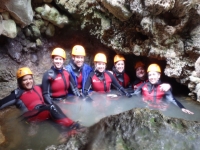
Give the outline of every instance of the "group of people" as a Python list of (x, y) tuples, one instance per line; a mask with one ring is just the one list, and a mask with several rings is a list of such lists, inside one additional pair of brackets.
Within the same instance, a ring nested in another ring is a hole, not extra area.
[[(156, 108), (166, 108), (169, 101), (181, 108), (182, 111), (189, 114), (193, 114), (194, 113), (184, 108), (182, 104), (174, 98), (171, 92), (171, 86), (168, 84), (162, 84), (160, 80), (161, 70), (157, 64), (151, 64), (146, 71), (144, 62), (137, 62), (135, 66), (136, 75), (137, 79), (132, 83), (130, 83), (130, 78), (125, 72), (125, 58), (119, 54), (114, 57), (114, 65), (111, 72), (106, 70), (107, 59), (105, 54), (101, 53), (97, 53), (94, 58), (94, 68), (91, 67), (84, 62), (86, 54), (84, 47), (80, 45), (76, 45), (72, 48), (71, 59), (68, 65), (64, 66), (64, 63), (66, 59), (66, 53), (64, 49), (60, 48), (56, 48), (52, 51), (51, 55), (53, 66), (43, 74), (42, 85), (35, 85), (32, 71), (27, 67), (18, 68), (16, 76), (17, 78), (18, 88), (11, 92), (11, 94), (1, 100), (0, 101), (0, 110), (11, 105), (15, 105), (23, 111), (24, 115), (29, 121), (42, 121), (48, 119), (50, 119), (59, 124), (67, 127), (71, 129), (77, 129), (81, 128), (81, 125), (67, 117), (57, 105), (56, 102), (61, 100), (68, 95), (74, 95), (84, 99), (89, 95), (91, 90), (98, 92), (109, 92), (113, 86), (116, 89), (122, 94), (130, 98), (134, 95), (142, 95), (142, 101), (146, 103), (151, 107)], [(130, 93), (125, 88), (131, 88), (134, 92)], [(163, 100), (165, 96), (165, 104)]]

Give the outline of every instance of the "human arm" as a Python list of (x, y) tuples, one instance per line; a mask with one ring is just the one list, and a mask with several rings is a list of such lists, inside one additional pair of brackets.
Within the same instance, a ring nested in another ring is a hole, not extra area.
[[(52, 98), (50, 96), (50, 80), (52, 80), (54, 75), (53, 76), (53, 72), (46, 71), (48, 72), (45, 72), (42, 79), (42, 83), (41, 88), (42, 86), (42, 91), (45, 103), (50, 104), (54, 104), (52, 102)], [(51, 75), (52, 73), (52, 79), (51, 77), (50, 79), (51, 76), (48, 75)]]
[(91, 79), (94, 74), (94, 72), (91, 72), (86, 80), (86, 82), (84, 88), (83, 93), (85, 96), (89, 94), (89, 90), (91, 89), (91, 82), (92, 84), (91, 80), (93, 79)]
[(130, 95), (119, 83), (116, 79), (110, 72), (106, 71), (106, 72), (110, 77), (111, 78), (113, 87), (114, 87), (119, 91), (128, 97), (131, 97), (131, 93)]
[(74, 95), (80, 97), (81, 95), (77, 86), (76, 81), (75, 83), (74, 79), (70, 73), (69, 72), (70, 86), (70, 87)]
[(160, 86), (162, 91), (167, 92), (170, 88), (171, 90), (171, 85), (167, 83), (162, 83)]
[(180, 108), (184, 113), (193, 114), (194, 114), (194, 113), (184, 107), (178, 100), (174, 98), (170, 90), (169, 89), (166, 93), (165, 91), (165, 97), (167, 101), (172, 103)]
[(11, 93), (11, 94), (0, 100), (0, 109), (2, 109), (9, 106), (13, 105), (17, 102), (16, 101), (15, 91), (14, 91), (12, 92)]
[(193, 114), (194, 114), (194, 113), (187, 109), (183, 108), (181, 109), (184, 113)]

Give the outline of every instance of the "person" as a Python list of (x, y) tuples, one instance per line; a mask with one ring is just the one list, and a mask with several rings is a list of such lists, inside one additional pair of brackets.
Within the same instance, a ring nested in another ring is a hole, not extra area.
[(42, 88), (38, 85), (35, 85), (32, 71), (27, 67), (23, 67), (18, 69), (16, 74), (17, 78), (18, 88), (14, 90), (6, 97), (0, 100), (0, 109), (13, 105), (20, 109), (23, 114), (22, 116), (29, 122), (40, 122), (49, 119), (62, 126), (69, 128), (77, 128), (79, 127), (79, 123), (72, 120), (66, 116), (56, 104), (46, 104), (43, 98), (42, 92)]
[[(136, 74), (136, 78), (132, 84), (132, 89), (136, 90), (142, 83), (148, 82), (147, 71), (146, 73), (145, 64), (143, 62), (139, 61), (135, 64), (135, 68), (134, 66)], [(167, 91), (171, 88), (170, 84), (164, 83), (161, 84), (161, 88), (163, 91)]]
[(64, 62), (66, 59), (66, 54), (63, 48), (56, 48), (52, 51), (51, 55), (53, 64), (51, 68), (44, 73), (42, 80), (42, 87), (43, 95), (44, 99), (47, 104), (52, 104), (54, 100), (55, 101), (60, 101), (66, 98), (70, 86), (73, 87), (73, 79), (70, 75), (68, 71), (64, 69), (63, 64), (64, 66)]
[(171, 92), (171, 90), (164, 92), (161, 87), (161, 79), (160, 81), (161, 74), (161, 70), (159, 65), (157, 64), (150, 64), (147, 70), (148, 76), (148, 82), (146, 82), (142, 84), (135, 90), (134, 95), (142, 95), (142, 98), (143, 102), (147, 103), (147, 105), (151, 108), (153, 108), (165, 110), (168, 108), (168, 104), (171, 103), (172, 103), (180, 108), (184, 113), (193, 114), (195, 114), (194, 113), (185, 108), (179, 101), (175, 99)]
[(114, 64), (113, 69), (112, 67), (113, 74), (119, 83), (119, 84), (125, 88), (129, 88), (128, 87), (130, 83), (130, 79), (129, 77), (125, 72), (125, 58), (121, 55), (117, 55), (119, 54), (115, 55), (114, 60)]
[(74, 95), (81, 97), (83, 96), (82, 94), (85, 87), (85, 84), (88, 77), (90, 73), (93, 70), (92, 67), (91, 67), (85, 63), (84, 62), (86, 54), (85, 49), (83, 46), (79, 45), (75, 45), (72, 49), (72, 58), (69, 63), (69, 64), (65, 66), (65, 69), (69, 72), (73, 79), (73, 82), (76, 84), (72, 84), (72, 91)]
[(106, 54), (101, 53), (97, 53), (94, 58), (94, 62), (95, 68), (93, 72), (91, 72), (86, 82), (84, 89), (84, 95), (88, 95), (89, 93), (90, 88), (92, 88), (93, 91), (100, 92), (110, 92), (111, 84), (118, 90), (122, 93), (128, 97), (131, 97), (131, 95), (127, 92), (125, 90), (118, 82), (114, 76), (108, 71), (106, 71), (106, 67), (107, 59), (105, 55)]

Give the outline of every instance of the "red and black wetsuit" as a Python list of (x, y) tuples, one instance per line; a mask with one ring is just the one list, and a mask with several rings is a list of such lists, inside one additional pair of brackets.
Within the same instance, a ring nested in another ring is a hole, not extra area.
[(40, 86), (34, 86), (31, 90), (27, 90), (17, 89), (12, 92), (11, 93), (10, 95), (1, 100), (0, 101), (0, 109), (2, 109), (8, 106), (15, 105), (24, 113), (26, 112), (30, 112), (35, 113), (28, 117), (29, 122), (30, 121), (42, 121), (47, 119), (51, 119), (57, 123), (61, 124), (65, 126), (69, 126), (73, 124), (73, 121), (66, 116), (57, 105), (54, 105), (52, 108), (52, 105), (46, 105), (42, 96), (42, 90)]
[(149, 82), (144, 83), (140, 85), (134, 93), (134, 95), (142, 95), (142, 100), (147, 103), (150, 107), (157, 108), (167, 108), (169, 103), (172, 103), (182, 109), (184, 106), (178, 101), (174, 98), (170, 90), (169, 90), (166, 92), (162, 91), (161, 88), (161, 83), (159, 80), (157, 84), (152, 84)]
[(126, 94), (127, 94), (127, 93), (122, 86), (118, 83), (116, 79), (110, 72), (106, 71), (102, 73), (96, 70), (95, 72), (91, 72), (87, 80), (85, 85), (84, 94), (87, 95), (89, 90), (90, 90), (91, 87), (92, 89), (93, 90), (99, 92), (109, 92), (111, 87), (111, 84), (118, 90), (123, 93)]
[(42, 89), (45, 102), (49, 104), (52, 104), (52, 100), (61, 100), (61, 99), (66, 97), (68, 93), (69, 85), (70, 87), (70, 82), (72, 79), (68, 72), (66, 70), (62, 69), (59, 70), (55, 69), (52, 65), (51, 69), (44, 73), (42, 81)]
[(116, 70), (115, 65), (112, 70), (113, 70), (113, 74), (119, 83), (119, 84), (125, 88), (127, 88), (129, 86), (130, 82), (130, 78), (129, 77), (124, 71), (121, 73)]

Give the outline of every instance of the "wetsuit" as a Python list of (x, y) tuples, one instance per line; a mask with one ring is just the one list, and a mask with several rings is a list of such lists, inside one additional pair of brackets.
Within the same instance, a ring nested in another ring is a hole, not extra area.
[(70, 74), (71, 75), (73, 79), (73, 83), (76, 83), (75, 84), (74, 86), (74, 84), (71, 87), (72, 92), (77, 96), (81, 96), (82, 91), (83, 92), (85, 85), (87, 79), (90, 73), (93, 70), (89, 65), (85, 64), (84, 63), (82, 67), (78, 67), (74, 62), (73, 60), (70, 60), (70, 62), (65, 68)]
[(129, 76), (123, 71), (122, 73), (118, 72), (118, 70), (116, 70), (115, 65), (112, 70), (113, 72), (113, 74), (119, 83), (119, 84), (125, 88), (127, 88), (129, 86), (130, 80)]
[(149, 82), (144, 83), (140, 85), (137, 89), (136, 91), (135, 89), (134, 95), (142, 95), (142, 99), (146, 104), (147, 102), (148, 106), (155, 108), (159, 108), (163, 109), (167, 108), (169, 103), (172, 103), (182, 109), (184, 106), (178, 101), (174, 98), (171, 92), (171, 90), (169, 90), (166, 92), (162, 91), (161, 88), (161, 81), (159, 81), (155, 84), (152, 84)]
[(13, 91), (12, 91), (10, 95), (0, 100), (0, 109), (2, 109), (8, 106), (14, 105), (18, 108), (24, 113), (24, 117), (28, 119), (28, 121), (42, 121), (47, 119), (51, 119), (55, 122), (61, 124), (65, 126), (71, 126), (73, 123), (73, 121), (66, 116), (57, 105), (53, 104), (54, 105), (46, 105), (42, 96), (42, 90), (40, 86), (35, 86), (30, 90), (25, 90), (19, 89), (19, 88)]
[(52, 104), (52, 101), (57, 101), (61, 100), (67, 96), (69, 87), (70, 85), (74, 85), (73, 79), (72, 78), (68, 72), (64, 69), (61, 69), (59, 70), (52, 66), (51, 69), (44, 73), (42, 81), (42, 88), (44, 99), (47, 104)]
[(91, 72), (86, 82), (84, 92), (85, 96), (86, 94), (87, 96), (90, 89), (91, 87), (92, 89), (93, 90), (99, 92), (109, 92), (110, 90), (111, 84), (118, 90), (124, 94), (128, 97), (130, 97), (130, 94), (127, 92), (125, 90), (118, 82), (114, 76), (109, 72), (108, 71), (102, 72), (102, 73), (97, 70), (93, 71), (95, 72)]
[(132, 83), (132, 89), (136, 90), (140, 85), (146, 82), (148, 82), (148, 80), (142, 80), (138, 78)]

